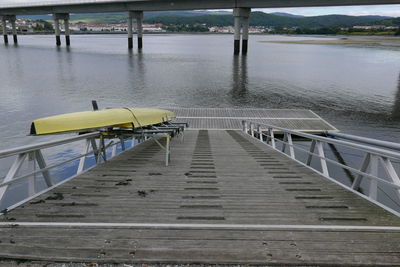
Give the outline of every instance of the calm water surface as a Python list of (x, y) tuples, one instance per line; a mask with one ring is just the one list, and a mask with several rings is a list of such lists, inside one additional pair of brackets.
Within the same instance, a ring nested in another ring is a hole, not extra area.
[(143, 53), (129, 53), (126, 48), (127, 42), (124, 35), (73, 35), (71, 48), (55, 48), (53, 36), (20, 36), (20, 46), (0, 46), (0, 149), (47, 140), (55, 137), (27, 137), (31, 121), (37, 118), (68, 112), (91, 110), (91, 99), (97, 99), (101, 107), (167, 107), (300, 108), (311, 109), (345, 132), (399, 142), (400, 92), (399, 78), (400, 68), (400, 50), (395, 48), (266, 43), (261, 41), (318, 39), (327, 37), (251, 36), (248, 57), (233, 57), (232, 35), (145, 35)]

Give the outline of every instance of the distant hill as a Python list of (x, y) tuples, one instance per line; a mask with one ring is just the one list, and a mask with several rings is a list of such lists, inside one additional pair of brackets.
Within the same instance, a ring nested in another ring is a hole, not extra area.
[(289, 14), (291, 13), (278, 12), (274, 12), (272, 13), (268, 13), (270, 14), (278, 16), (289, 17), (295, 17), (299, 18), (300, 17), (305, 17), (301, 15)]
[[(396, 23), (386, 17), (374, 16), (357, 16), (335, 15), (330, 15), (310, 17), (294, 17), (271, 14), (269, 14), (262, 12), (252, 12), (250, 19), (250, 25), (255, 26), (291, 27), (301, 27), (316, 28), (337, 26), (340, 27), (348, 27), (356, 25), (359, 25), (380, 23), (384, 21)], [(220, 26), (229, 26), (233, 25), (233, 19), (232, 15), (200, 15), (196, 16), (185, 17), (179, 16), (157, 17), (147, 18), (145, 22), (152, 23), (161, 23), (166, 25), (187, 24), (202, 24)]]
[[(81, 14), (71, 14), (70, 18), (73, 22), (80, 21), (88, 23), (99, 24), (117, 24), (122, 22), (126, 22), (127, 13), (83, 13)], [(225, 11), (156, 11), (152, 12), (144, 12), (144, 18), (165, 17), (175, 16), (180, 17), (188, 17), (206, 15), (225, 15), (230, 14), (233, 12)], [(19, 16), (27, 19), (40, 20), (51, 20), (53, 15), (29, 15)]]
[[(333, 27), (349, 27), (357, 25), (377, 25), (400, 26), (400, 18), (394, 18), (378, 16), (359, 16), (331, 15), (307, 17), (278, 12), (269, 14), (257, 11), (251, 13), (250, 20), (250, 25), (255, 26), (286, 27), (314, 28)], [(163, 11), (161, 12), (145, 12), (144, 23), (159, 23), (167, 25), (185, 25), (204, 24), (208, 26), (233, 26), (233, 17), (230, 11)], [(100, 13), (98, 14), (72, 14), (70, 19), (74, 22), (82, 21), (81, 22), (97, 24), (114, 24), (126, 22), (126, 14), (122, 13)], [(25, 16), (26, 18), (51, 20), (51, 15), (43, 16)]]

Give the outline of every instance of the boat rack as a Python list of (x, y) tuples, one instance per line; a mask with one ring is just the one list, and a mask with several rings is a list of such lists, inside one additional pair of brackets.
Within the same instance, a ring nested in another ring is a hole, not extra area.
[[(188, 127), (188, 124), (183, 122), (176, 123), (172, 122), (166, 122), (156, 125), (147, 126), (145, 127), (135, 128), (132, 130), (123, 130), (119, 129), (115, 130), (108, 130), (100, 135), (100, 139), (105, 138), (109, 139), (113, 139), (117, 138), (121, 140), (121, 144), (124, 144), (123, 140), (131, 138), (134, 140), (138, 139), (143, 140), (153, 139), (166, 153), (165, 158), (165, 165), (168, 166), (170, 159), (170, 142), (171, 138), (178, 136), (182, 136), (183, 141), (185, 127)], [(163, 144), (158, 140), (165, 137), (165, 144)], [(125, 150), (125, 147), (122, 147), (122, 150)], [(99, 142), (102, 143), (102, 141)]]

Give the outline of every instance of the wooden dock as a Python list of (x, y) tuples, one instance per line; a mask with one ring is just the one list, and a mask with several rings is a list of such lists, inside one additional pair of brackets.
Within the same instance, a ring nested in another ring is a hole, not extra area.
[(186, 132), (184, 140), (177, 138), (172, 141), (172, 155), (170, 166), (164, 166), (164, 154), (153, 140), (146, 142), (79, 176), (11, 211), (0, 218), (0, 258), (7, 259), (72, 262), (119, 263), (223, 264), (304, 265), (371, 265), (400, 266), (400, 218), (375, 205), (275, 151), (237, 130), (193, 130)]

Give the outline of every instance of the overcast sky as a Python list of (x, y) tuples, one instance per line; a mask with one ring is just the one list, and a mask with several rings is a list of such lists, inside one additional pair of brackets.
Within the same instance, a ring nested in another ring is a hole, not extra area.
[(400, 5), (388, 5), (384, 6), (383, 5), (379, 6), (362, 6), (340, 7), (320, 7), (298, 8), (293, 8), (271, 9), (263, 9), (261, 10), (268, 13), (271, 12), (283, 12), (301, 15), (310, 16), (333, 14), (353, 15), (357, 16), (366, 15), (378, 15), (387, 16), (400, 17)]
[[(383, 5), (379, 6), (362, 6), (340, 7), (325, 7), (293, 8), (267, 9), (257, 9), (268, 13), (273, 12), (285, 12), (300, 15), (311, 16), (333, 14), (354, 15), (358, 16), (361, 15), (376, 15), (389, 16), (400, 17), (400, 5)], [(62, 2), (66, 0), (0, 0), (0, 6), (3, 5), (15, 4), (22, 3), (27, 4), (25, 3), (56, 2)], [(71, 2), (80, 0), (70, 0)]]

